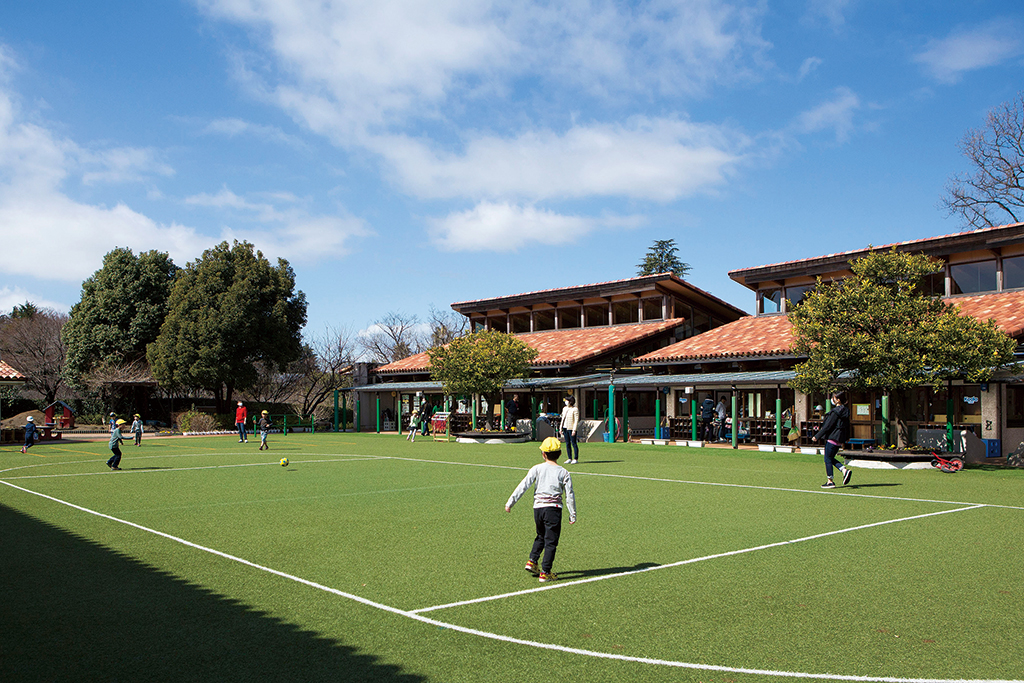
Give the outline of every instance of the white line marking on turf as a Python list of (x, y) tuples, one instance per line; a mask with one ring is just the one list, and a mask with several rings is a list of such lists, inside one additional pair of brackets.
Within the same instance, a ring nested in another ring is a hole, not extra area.
[[(133, 474), (154, 474), (185, 471), (221, 469), (266, 466), (280, 466), (280, 462), (274, 461), (266, 462), (211, 465), (187, 467), (151, 468), (144, 467), (123, 469), (121, 476)], [(96, 472), (69, 473), (46, 475), (23, 475), (3, 478), (7, 480), (17, 480), (93, 476), (110, 476), (109, 471), (94, 471)], [(333, 462), (350, 462), (364, 460), (375, 460), (377, 457), (367, 457), (363, 458), (354, 457), (342, 459), (310, 460), (291, 460), (289, 464), (303, 464)]]
[[(570, 474), (575, 475), (627, 479), (668, 483), (750, 489), (856, 498), (944, 504), (966, 506), (979, 505), (996, 508), (1024, 510), (1024, 506), (1015, 506), (987, 503), (925, 499), (855, 493), (847, 493), (841, 490), (802, 489), (743, 484), (662, 478), (580, 471), (573, 469)], [(379, 459), (388, 459), (453, 465), (483, 467), (528, 471), (529, 468), (514, 466), (409, 458), (393, 456), (378, 456)]]
[(41, 497), (86, 513), (120, 523), (192, 548), (319, 590), (377, 609), (431, 625), (466, 634), (503, 642), (577, 655), (603, 659), (687, 669), (759, 675), (787, 678), (852, 681), (860, 683), (1024, 683), (1020, 680), (907, 678), (862, 676), (822, 673), (792, 672), (694, 663), (638, 657), (593, 651), (511, 637), (439, 621), (364, 598), (277, 570), (162, 532), (83, 507), (0, 480), (5, 485), (24, 492)]
[(973, 505), (975, 506), (954, 509), (877, 522), (844, 529), (826, 532), (805, 537), (694, 558), (677, 562), (582, 579), (565, 581), (540, 587), (417, 609), (409, 611), (416, 614), (454, 607), (484, 602), (598, 581), (686, 565), (704, 561), (748, 553), (822, 538), (890, 524), (985, 507), (985, 505)]

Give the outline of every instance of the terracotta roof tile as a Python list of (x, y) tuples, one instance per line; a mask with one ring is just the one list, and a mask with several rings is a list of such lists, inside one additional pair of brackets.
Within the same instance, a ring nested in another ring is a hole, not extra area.
[(748, 316), (637, 358), (633, 361), (640, 365), (675, 361), (738, 357), (788, 355), (792, 344), (791, 324), (785, 315), (767, 315), (763, 316)]
[[(638, 365), (705, 359), (788, 355), (793, 341), (789, 319), (784, 315), (765, 315), (761, 316), (749, 316), (634, 359)], [(993, 319), (999, 328), (1011, 336), (1018, 337), (1024, 334), (1024, 290), (945, 298), (946, 303), (958, 305), (961, 313), (982, 320)]]
[(0, 361), (0, 380), (22, 380), (26, 379), (25, 376), (3, 361)]
[[(679, 318), (656, 322), (526, 333), (515, 336), (539, 352), (532, 367), (572, 365), (590, 360), (625, 347), (674, 328), (683, 324), (685, 319)], [(382, 374), (429, 372), (429, 358), (425, 352), (377, 368), (376, 372)]]
[(947, 303), (959, 306), (961, 313), (982, 320), (993, 319), (999, 328), (1012, 337), (1018, 337), (1024, 333), (1024, 290), (976, 295), (958, 296), (945, 299)]

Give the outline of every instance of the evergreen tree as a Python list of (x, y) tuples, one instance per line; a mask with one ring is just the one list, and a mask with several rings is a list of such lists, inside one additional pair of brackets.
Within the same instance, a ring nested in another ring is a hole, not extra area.
[(671, 273), (683, 279), (691, 269), (690, 265), (681, 261), (677, 255), (678, 250), (674, 240), (656, 240), (649, 249), (643, 261), (638, 264), (638, 275), (642, 276), (666, 273)]
[(295, 275), (288, 262), (280, 258), (276, 267), (248, 242), (224, 242), (204, 252), (201, 258), (189, 264), (181, 271), (172, 288), (168, 304), (168, 312), (156, 341), (149, 346), (147, 354), (155, 379), (167, 386), (205, 389), (216, 397), (218, 413), (228, 413), (234, 389), (246, 389), (257, 380), (257, 363), (272, 365), (282, 370), (301, 355), (302, 349), (300, 332), (306, 321), (306, 302), (304, 293), (295, 290)]
[(851, 264), (853, 276), (840, 281), (825, 283), (819, 279), (814, 291), (788, 314), (793, 325), (794, 351), (809, 358), (795, 367), (797, 377), (790, 384), (804, 393), (827, 392), (842, 384), (848, 388), (879, 391), (891, 395), (899, 446), (909, 443), (905, 420), (910, 389), (924, 385), (939, 386), (949, 378), (982, 383), (990, 378), (994, 369), (1013, 364), (1016, 343), (990, 320), (980, 321), (964, 315), (938, 297), (921, 293), (921, 280), (941, 267), (926, 256), (893, 251), (873, 252)]

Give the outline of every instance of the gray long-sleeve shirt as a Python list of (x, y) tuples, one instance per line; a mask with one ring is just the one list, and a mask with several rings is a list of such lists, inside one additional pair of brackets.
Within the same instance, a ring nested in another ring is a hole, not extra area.
[(575, 522), (576, 516), (576, 509), (571, 477), (568, 471), (555, 463), (548, 461), (533, 466), (511, 495), (506, 504), (506, 508), (511, 508), (530, 487), (535, 485), (534, 502), (534, 508), (551, 507), (563, 507), (563, 493), (565, 505), (569, 512), (571, 522)]

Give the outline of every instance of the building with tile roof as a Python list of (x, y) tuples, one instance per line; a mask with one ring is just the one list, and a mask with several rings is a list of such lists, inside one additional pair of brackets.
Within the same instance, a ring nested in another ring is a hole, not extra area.
[[(599, 370), (607, 374), (632, 366), (632, 358), (745, 317), (746, 312), (671, 274), (669, 273), (452, 303), (452, 309), (467, 317), (473, 331), (488, 329), (511, 333), (539, 352), (532, 366), (534, 373), (553, 387), (545, 393), (542, 386), (530, 386), (530, 400), (555, 407), (566, 390), (565, 378), (588, 377)], [(416, 384), (421, 395), (400, 387), (392, 397), (389, 387), (429, 381), (429, 357), (425, 352), (376, 368), (376, 376), (382, 381), (360, 390), (365, 395), (381, 396), (383, 410), (394, 416), (399, 427), (402, 413), (406, 415), (424, 401), (435, 405), (442, 400), (439, 386), (431, 390)], [(608, 398), (604, 395), (588, 402), (584, 414), (600, 413)], [(635, 408), (641, 418), (653, 410), (646, 403)]]
[[(1019, 342), (1024, 341), (1024, 223), (1013, 224), (731, 271), (729, 277), (754, 292), (756, 313), (697, 337), (686, 339), (636, 358), (634, 362), (658, 373), (686, 374), (764, 370), (791, 370), (801, 359), (791, 352), (793, 337), (786, 313), (812, 290), (818, 278), (828, 282), (851, 276), (850, 263), (872, 251), (893, 249), (929, 255), (938, 260), (941, 267), (926, 282), (927, 291), (958, 307), (962, 314), (991, 321)], [(953, 422), (976, 437), (1000, 443), (1002, 453), (1013, 451), (1024, 438), (1024, 388), (1013, 377), (984, 386), (955, 381), (943, 389), (921, 387), (912, 399), (910, 426), (912, 430), (936, 428), (946, 422), (947, 399), (952, 399)], [(745, 412), (753, 418), (768, 417), (772, 399), (778, 397), (801, 420), (812, 424), (825, 400), (823, 396), (803, 396), (779, 384), (758, 389), (749, 388), (741, 398)], [(854, 437), (880, 439), (881, 413), (880, 397), (866, 394), (852, 397), (860, 412), (854, 416)]]

